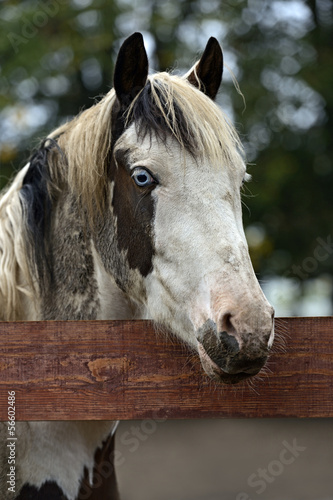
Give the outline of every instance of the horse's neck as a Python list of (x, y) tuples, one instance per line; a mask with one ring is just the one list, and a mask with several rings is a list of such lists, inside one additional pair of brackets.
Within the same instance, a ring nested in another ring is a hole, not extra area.
[[(51, 286), (45, 289), (43, 294), (36, 294), (31, 285), (31, 264), (27, 258), (26, 243), (24, 239), (24, 221), (19, 195), (23, 180), (29, 165), (21, 170), (8, 190), (0, 199), (0, 320), (85, 319), (131, 319), (140, 315), (116, 284), (112, 277), (106, 273), (90, 239), (83, 229), (78, 209), (64, 192), (55, 204), (50, 231), (50, 247), (52, 251), (53, 282)], [(88, 470), (88, 481), (92, 477), (95, 451), (103, 442), (115, 430), (115, 422), (58, 422), (17, 423), (17, 428), (25, 453), (19, 457), (17, 464), (17, 484), (18, 488), (27, 483), (33, 487), (39, 488), (46, 478), (57, 483), (69, 499), (76, 499), (79, 486), (83, 478), (84, 470)], [(7, 479), (0, 469), (0, 493), (7, 491)], [(0, 438), (4, 438), (5, 430), (0, 424)], [(73, 451), (64, 453), (65, 448)], [(67, 471), (71, 471), (70, 478)]]
[(99, 310), (97, 315), (97, 319), (112, 320), (143, 319), (145, 318), (145, 310), (131, 301), (118, 287), (113, 277), (105, 271), (104, 267), (94, 245), (92, 243), (92, 252), (95, 274), (95, 279), (97, 284), (99, 301)]
[[(84, 231), (79, 211), (68, 194), (64, 192), (54, 205), (50, 231), (50, 240), (52, 272), (53, 277), (52, 285), (39, 294), (34, 294), (26, 275), (32, 276), (24, 239), (24, 223), (19, 193), (27, 166), (18, 175), (9, 189), (0, 200), (0, 319), (44, 320), (81, 319), (132, 319), (139, 314), (116, 284), (111, 275), (106, 273), (90, 238)], [(62, 490), (68, 499), (74, 500), (78, 494), (78, 489), (83, 479), (85, 470), (89, 472), (86, 480), (92, 482), (95, 452), (101, 446), (103, 454), (107, 445), (102, 443), (115, 430), (116, 422), (53, 422), (17, 423), (17, 430), (26, 453), (18, 458), (17, 467), (17, 488), (27, 484), (38, 489), (46, 478), (56, 483)], [(0, 493), (7, 490), (6, 477), (0, 472)], [(11, 316), (3, 312), (6, 309), (14, 311)], [(0, 424), (0, 439), (4, 436)], [(71, 471), (70, 478), (67, 471)]]
[(106, 271), (96, 250), (91, 237), (83, 221), (83, 213), (74, 202), (72, 197), (64, 192), (54, 206), (52, 218), (50, 238), (52, 278), (51, 286), (46, 288), (40, 299), (41, 319), (56, 320), (132, 319), (144, 317), (142, 311), (138, 310), (116, 284), (111, 273)]

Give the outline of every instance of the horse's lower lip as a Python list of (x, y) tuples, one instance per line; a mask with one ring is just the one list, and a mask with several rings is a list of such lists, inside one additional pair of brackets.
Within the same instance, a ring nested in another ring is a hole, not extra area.
[(198, 351), (201, 363), (203, 368), (209, 377), (223, 383), (228, 384), (234, 384), (239, 382), (251, 376), (251, 373), (242, 372), (235, 374), (229, 374), (225, 372), (210, 358), (202, 344), (198, 340)]

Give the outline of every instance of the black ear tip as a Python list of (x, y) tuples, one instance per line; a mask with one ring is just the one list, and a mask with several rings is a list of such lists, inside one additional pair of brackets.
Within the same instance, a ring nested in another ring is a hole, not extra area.
[(114, 76), (114, 88), (119, 101), (124, 106), (128, 107), (134, 98), (146, 83), (148, 72), (148, 62), (147, 55), (145, 50), (143, 37), (141, 33), (137, 32), (126, 38), (120, 48), (115, 65)]
[(220, 44), (216, 38), (214, 37), (210, 37), (207, 43), (206, 49), (207, 48), (209, 50), (213, 50), (218, 51), (222, 53), (222, 49)]
[(209, 44), (211, 44), (220, 45), (218, 41), (215, 37), (213, 37), (213, 36), (209, 38), (208, 43)]
[(143, 36), (142, 33), (138, 32), (135, 32), (127, 38), (125, 39), (124, 44), (130, 43), (144, 44)]
[(139, 39), (143, 41), (143, 36), (141, 32), (136, 32), (132, 34), (129, 38), (133, 37), (133, 40), (134, 38)]
[(223, 67), (223, 55), (221, 47), (219, 43), (215, 37), (210, 37), (203, 53), (195, 68), (187, 77), (188, 81), (193, 85), (199, 88), (212, 99), (215, 99), (217, 93), (222, 79)]

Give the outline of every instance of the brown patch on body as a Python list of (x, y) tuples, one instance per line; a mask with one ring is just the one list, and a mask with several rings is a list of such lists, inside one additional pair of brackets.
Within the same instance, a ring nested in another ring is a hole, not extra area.
[(115, 434), (102, 443), (102, 447), (96, 450), (94, 458), (95, 462), (93, 471), (92, 484), (90, 483), (88, 470), (85, 469), (77, 500), (119, 500), (119, 496), (114, 466), (114, 452)]

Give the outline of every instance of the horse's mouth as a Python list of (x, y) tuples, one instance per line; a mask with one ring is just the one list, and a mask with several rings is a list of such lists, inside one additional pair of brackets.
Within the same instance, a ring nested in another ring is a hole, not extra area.
[(241, 381), (254, 375), (260, 371), (259, 369), (254, 372), (242, 372), (231, 374), (224, 371), (210, 358), (202, 344), (198, 340), (198, 351), (201, 363), (203, 368), (208, 376), (213, 379), (226, 384), (235, 384)]

